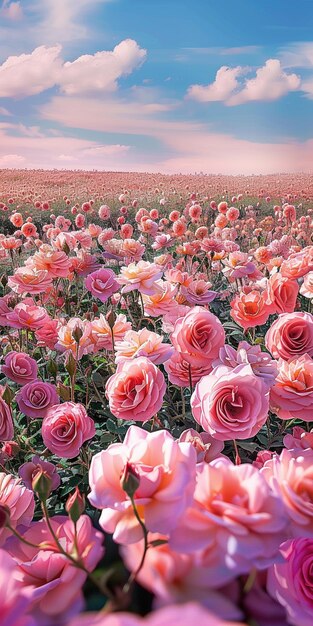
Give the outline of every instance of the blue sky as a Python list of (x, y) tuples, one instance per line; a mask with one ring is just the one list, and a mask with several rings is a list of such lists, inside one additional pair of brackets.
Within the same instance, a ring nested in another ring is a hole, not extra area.
[(0, 167), (44, 167), (175, 172), (239, 173), (266, 173), (288, 171), (313, 171), (313, 34), (313, 3), (309, 0), (287, 3), (280, 0), (183, 0), (148, 0), (0, 0)]

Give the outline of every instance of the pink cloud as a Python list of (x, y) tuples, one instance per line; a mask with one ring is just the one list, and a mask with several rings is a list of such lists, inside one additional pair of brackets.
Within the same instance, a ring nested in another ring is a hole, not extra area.
[(195, 84), (190, 87), (187, 92), (187, 97), (200, 102), (205, 102), (224, 101), (228, 99), (238, 87), (239, 85), (238, 77), (244, 72), (243, 68), (239, 66), (234, 68), (231, 68), (223, 65), (216, 73), (216, 77), (213, 83), (206, 85)]
[(0, 15), (1, 15), (5, 18), (12, 21), (18, 21), (22, 19), (23, 17), (23, 10), (20, 1), (14, 1), (10, 2), (9, 0), (3, 0), (3, 2), (0, 11)]

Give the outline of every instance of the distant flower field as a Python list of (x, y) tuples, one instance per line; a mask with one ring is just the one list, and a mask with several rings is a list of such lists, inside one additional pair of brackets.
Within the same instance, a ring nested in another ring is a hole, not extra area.
[(153, 174), (1, 170), (0, 175), (0, 603), (1, 626), (189, 626), (198, 620), (204, 626), (310, 626), (313, 622), (313, 315), (313, 181), (308, 175), (236, 177), (218, 176), (166, 176)]

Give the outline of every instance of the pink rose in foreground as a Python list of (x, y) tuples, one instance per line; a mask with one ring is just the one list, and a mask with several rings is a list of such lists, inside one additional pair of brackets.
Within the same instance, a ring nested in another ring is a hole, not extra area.
[(232, 369), (222, 366), (215, 368), (211, 374), (202, 378), (198, 383), (191, 399), (191, 404), (193, 417), (202, 427), (206, 431), (210, 433), (213, 438), (223, 441), (234, 439), (246, 439), (254, 436), (266, 422), (269, 408), (269, 391), (262, 378), (255, 376), (250, 365), (243, 364)]
[(85, 441), (91, 439), (95, 434), (95, 427), (94, 422), (87, 414), (84, 405), (72, 402), (66, 402), (50, 407), (48, 412), (42, 423), (42, 436), (45, 446), (54, 454), (62, 458), (70, 459), (76, 457), (79, 453), (82, 446)]
[(197, 306), (192, 309), (183, 317), (178, 319), (175, 323), (173, 332), (171, 335), (171, 341), (176, 351), (181, 354), (182, 358), (192, 366), (199, 367), (204, 367), (210, 365), (214, 359), (218, 356), (219, 350), (225, 343), (225, 333), (222, 325), (218, 318), (210, 312), (204, 308)]
[[(18, 565), (16, 575), (23, 591), (31, 601), (32, 607), (32, 615), (38, 619), (38, 623), (63, 623), (78, 612), (84, 605), (82, 593), (82, 587), (87, 577), (86, 573), (72, 564), (70, 560), (59, 551), (44, 520), (32, 524), (23, 534), (24, 539), (32, 543), (47, 543), (50, 548), (40, 550), (24, 544), (13, 536), (6, 544), (6, 548), (16, 561)], [(51, 525), (60, 543), (65, 551), (76, 558), (80, 558), (88, 571), (92, 571), (102, 557), (104, 552), (102, 545), (103, 539), (102, 533), (94, 529), (88, 516), (82, 515), (77, 522), (77, 538), (75, 542), (75, 530), (74, 523), (65, 516), (57, 516), (50, 518)]]
[(31, 461), (25, 463), (20, 466), (19, 470), (19, 474), (27, 488), (32, 489), (32, 484), (33, 480), (40, 471), (44, 471), (46, 475), (50, 476), (51, 482), (51, 490), (56, 490), (59, 486), (61, 482), (61, 478), (57, 472), (56, 466), (52, 462), (45, 461), (38, 456), (34, 455)]
[(88, 291), (90, 291), (93, 296), (99, 299), (103, 303), (107, 301), (115, 292), (119, 290), (120, 286), (116, 279), (115, 273), (110, 269), (106, 268), (102, 268), (98, 270), (89, 274), (85, 280), (85, 286)]
[(25, 615), (30, 605), (30, 601), (25, 594), (21, 592), (21, 587), (16, 577), (17, 565), (13, 558), (4, 550), (0, 548), (0, 599), (1, 621), (1, 626), (35, 626), (35, 623), (31, 617)]
[(135, 542), (142, 538), (142, 529), (134, 516), (132, 504), (122, 487), (123, 475), (126, 465), (130, 465), (139, 477), (139, 486), (134, 495), (136, 505), (149, 531), (166, 534), (174, 529), (178, 521), (191, 501), (194, 487), (196, 460), (195, 450), (191, 444), (177, 442), (167, 431), (163, 430), (150, 433), (136, 426), (130, 426), (123, 443), (112, 444), (105, 450), (95, 455), (92, 459), (89, 476), (91, 491), (89, 498), (92, 505), (102, 510), (99, 523), (106, 532), (114, 533), (113, 537), (116, 542), (124, 544)]
[(277, 360), (280, 357), (285, 360), (300, 356), (307, 353), (313, 359), (313, 315), (306, 312), (295, 312), (280, 315), (267, 332), (265, 337), (266, 347)]
[(264, 569), (277, 560), (279, 547), (285, 536), (287, 518), (280, 497), (273, 492), (260, 472), (250, 464), (233, 465), (227, 458), (220, 458), (211, 462), (197, 465), (197, 480), (193, 504), (188, 508), (175, 531), (170, 537), (170, 546), (175, 550), (187, 553), (194, 553), (202, 549), (202, 563), (212, 568), (212, 572), (216, 585), (225, 583), (240, 574), (249, 573), (252, 568)]
[(309, 448), (305, 450), (290, 450), (284, 449), (280, 455), (275, 454), (272, 459), (267, 461), (261, 471), (261, 472), (275, 493), (280, 497), (290, 521), (291, 532), (293, 536), (299, 536), (303, 535), (313, 537), (313, 450)]
[[(13, 528), (17, 528), (20, 525), (28, 526), (30, 523), (33, 517), (35, 506), (33, 492), (22, 485), (20, 479), (16, 479), (13, 475), (0, 472), (0, 505), (8, 507), (10, 514), (10, 523)], [(7, 537), (11, 536), (11, 531), (6, 528), (0, 528), (0, 545), (3, 545)]]
[(272, 411), (276, 413), (280, 419), (286, 420), (295, 419), (301, 419), (309, 422), (313, 421), (313, 360), (306, 354), (298, 358), (294, 358), (287, 362), (280, 359), (278, 367), (278, 374), (274, 385), (271, 389), (270, 396), (270, 403)]
[[(69, 626), (190, 626), (193, 624), (198, 624), (202, 626), (234, 626), (234, 622), (224, 621), (214, 615), (198, 604), (194, 603), (189, 603), (178, 606), (175, 605), (160, 609), (145, 617), (146, 618), (139, 617), (129, 613), (120, 613), (107, 616), (88, 614), (80, 616), (71, 621)], [(242, 623), (236, 622), (236, 626), (246, 626)]]
[(154, 364), (151, 360), (145, 357), (138, 357), (130, 361), (126, 360), (118, 364), (116, 372), (108, 380), (106, 384), (106, 394), (112, 414), (119, 419), (133, 420), (145, 422), (155, 415), (162, 407), (166, 386), (165, 378), (161, 371)]
[[(153, 609), (176, 603), (184, 603), (189, 600), (198, 601), (208, 609), (221, 618), (236, 620), (242, 618), (242, 613), (236, 605), (239, 599), (239, 586), (235, 580), (222, 588), (217, 584), (211, 569), (200, 564), (197, 555), (178, 553), (171, 549), (167, 542), (148, 550), (143, 567), (137, 577), (138, 582), (145, 588), (154, 594)], [(136, 543), (121, 547), (121, 554), (126, 567), (131, 572), (137, 571), (143, 552), (144, 544), (143, 540)], [(156, 534), (150, 534), (150, 541), (165, 540), (164, 536)]]
[(38, 370), (37, 362), (27, 354), (23, 352), (12, 351), (6, 355), (4, 365), (1, 366), (1, 370), (7, 378), (20, 385), (23, 385), (36, 379)]
[(38, 379), (24, 385), (19, 391), (16, 396), (16, 401), (20, 411), (28, 417), (36, 419), (45, 417), (49, 409), (60, 402), (56, 387), (52, 383), (47, 383)]
[(280, 552), (284, 558), (284, 562), (275, 564), (269, 571), (268, 580), (268, 592), (283, 606), (287, 613), (288, 623), (297, 626), (312, 626), (313, 604), (313, 542), (312, 538), (301, 537), (297, 539), (287, 541), (282, 544)]

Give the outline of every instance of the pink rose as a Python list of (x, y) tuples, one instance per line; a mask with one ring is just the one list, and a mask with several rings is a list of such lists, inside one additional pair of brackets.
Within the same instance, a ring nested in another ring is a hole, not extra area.
[(193, 366), (197, 367), (209, 365), (218, 356), (219, 350), (225, 343), (225, 333), (222, 325), (218, 318), (210, 312), (204, 308), (197, 306), (192, 309), (183, 317), (178, 319), (175, 323), (173, 332), (171, 338), (175, 350), (181, 354), (182, 358)]
[(306, 354), (298, 358), (294, 358), (287, 362), (280, 359), (279, 364), (279, 368), (275, 383), (270, 392), (270, 404), (273, 412), (277, 414), (280, 419), (287, 420), (298, 418), (309, 422), (313, 421), (313, 360)]
[(164, 364), (165, 371), (167, 372), (169, 381), (173, 384), (179, 387), (189, 387), (190, 384), (194, 385), (204, 376), (210, 373), (212, 369), (211, 361), (200, 365), (191, 364), (186, 361), (181, 353), (175, 350), (171, 356)]
[(131, 543), (142, 539), (142, 529), (134, 515), (131, 501), (122, 486), (125, 469), (128, 464), (138, 477), (139, 485), (134, 496), (134, 500), (149, 531), (166, 534), (175, 528), (179, 519), (184, 513), (193, 495), (196, 460), (195, 450), (191, 444), (177, 442), (167, 431), (163, 430), (150, 433), (136, 426), (130, 426), (123, 443), (112, 444), (105, 450), (95, 455), (91, 462), (89, 478), (91, 490), (89, 497), (91, 504), (102, 511), (99, 523), (106, 532), (114, 533), (113, 538), (117, 543)]
[(162, 407), (166, 386), (165, 378), (161, 371), (154, 364), (151, 360), (145, 357), (139, 357), (131, 360), (120, 362), (117, 367), (116, 373), (109, 378), (106, 384), (106, 394), (112, 414), (119, 419), (133, 420), (145, 422), (155, 415)]
[[(17, 577), (24, 593), (26, 593), (32, 604), (32, 615), (38, 619), (38, 623), (65, 623), (67, 619), (76, 614), (83, 607), (82, 587), (87, 577), (86, 573), (72, 564), (70, 560), (59, 551), (44, 520), (32, 523), (30, 527), (23, 532), (23, 537), (31, 543), (46, 543), (52, 547), (45, 549), (32, 548), (13, 537), (6, 545), (7, 550), (17, 562)], [(60, 543), (68, 554), (76, 554), (88, 571), (93, 571), (104, 552), (102, 546), (103, 536), (101, 532), (95, 530), (88, 516), (82, 514), (77, 523), (76, 541), (74, 523), (65, 516), (57, 516), (50, 518), (51, 525)]]
[(17, 565), (13, 558), (5, 551), (1, 548), (0, 553), (0, 596), (1, 618), (1, 626), (36, 626), (31, 616), (25, 616), (30, 604), (30, 600), (25, 594), (21, 592), (21, 587), (17, 577)]
[(102, 268), (98, 270), (89, 274), (85, 280), (85, 286), (87, 290), (91, 292), (92, 295), (100, 300), (104, 303), (117, 291), (119, 290), (120, 286), (115, 277), (115, 274), (112, 269)]
[(24, 385), (19, 391), (16, 396), (16, 401), (20, 411), (30, 418), (42, 418), (46, 417), (47, 413), (51, 406), (58, 404), (60, 401), (56, 388), (53, 384), (44, 382), (38, 379), (39, 380), (34, 380)]
[(202, 556), (199, 562), (213, 568), (214, 581), (216, 585), (225, 583), (239, 574), (249, 573), (252, 568), (264, 569), (277, 560), (279, 547), (285, 536), (287, 518), (280, 497), (273, 492), (260, 472), (250, 464), (233, 465), (228, 458), (220, 458), (211, 462), (197, 465), (197, 479), (193, 503), (187, 510), (169, 540), (170, 546), (175, 550), (187, 553), (202, 551)]
[(268, 387), (270, 387), (274, 384), (277, 373), (277, 365), (276, 361), (272, 359), (268, 353), (262, 351), (260, 345), (251, 345), (245, 341), (239, 342), (237, 350), (231, 346), (227, 344), (220, 349), (218, 358), (212, 363), (213, 368), (222, 365), (229, 367), (234, 368), (238, 365), (243, 364), (250, 364), (254, 374), (261, 377)]
[(313, 604), (313, 541), (311, 538), (301, 537), (297, 539), (287, 541), (281, 545), (281, 553), (284, 558), (284, 562), (275, 564), (269, 571), (268, 580), (268, 591), (285, 609), (287, 613), (288, 623), (298, 626), (312, 626)]
[(310, 448), (313, 449), (313, 433), (312, 429), (310, 432), (299, 426), (295, 426), (292, 431), (292, 434), (288, 433), (284, 436), (283, 441), (284, 446), (288, 449), (298, 449), (302, 450)]
[(50, 407), (42, 424), (42, 436), (45, 446), (54, 454), (62, 458), (70, 459), (78, 456), (80, 450), (84, 442), (92, 438), (95, 434), (95, 426), (93, 421), (87, 414), (84, 405), (72, 402), (64, 402), (64, 403)]
[(306, 312), (293, 312), (279, 315), (278, 319), (274, 322), (266, 334), (265, 339), (267, 348), (276, 359), (280, 357), (285, 360), (300, 356), (306, 353), (313, 358), (313, 315)]
[(209, 462), (220, 456), (220, 454), (224, 447), (224, 444), (220, 441), (212, 437), (206, 432), (198, 432), (191, 428), (182, 432), (178, 440), (180, 442), (186, 442), (191, 443), (194, 447), (196, 451), (197, 455), (197, 462)]
[(280, 455), (275, 454), (272, 459), (267, 461), (261, 470), (261, 472), (273, 490), (280, 498), (285, 507), (286, 513), (290, 521), (290, 527), (292, 536), (299, 536), (303, 535), (313, 537), (313, 450), (309, 448), (305, 450), (300, 449), (292, 450), (283, 449)]
[[(224, 621), (214, 615), (199, 604), (193, 602), (188, 604), (178, 605), (173, 605), (156, 611), (144, 618), (128, 613), (124, 613), (112, 614), (108, 616), (102, 616), (98, 614), (96, 617), (91, 614), (82, 615), (70, 622), (69, 626), (170, 626), (191, 626), (191, 624), (198, 624), (202, 626), (234, 626), (234, 622)], [(236, 622), (236, 626), (246, 626), (242, 623)]]
[(5, 376), (21, 386), (36, 379), (38, 370), (37, 362), (27, 354), (23, 352), (11, 351), (5, 357), (5, 364), (1, 366), (1, 370), (5, 375)]
[(246, 439), (254, 436), (265, 423), (268, 416), (269, 404), (269, 391), (262, 378), (255, 376), (250, 365), (243, 364), (236, 367), (232, 370), (224, 366), (216, 367), (211, 374), (202, 378), (198, 383), (191, 399), (192, 414), (197, 422), (216, 439), (223, 441), (234, 439)]
[(281, 273), (277, 272), (271, 276), (268, 282), (268, 287), (269, 297), (275, 308), (277, 313), (291, 313), (295, 310), (299, 289), (298, 281), (285, 277), (283, 277)]

